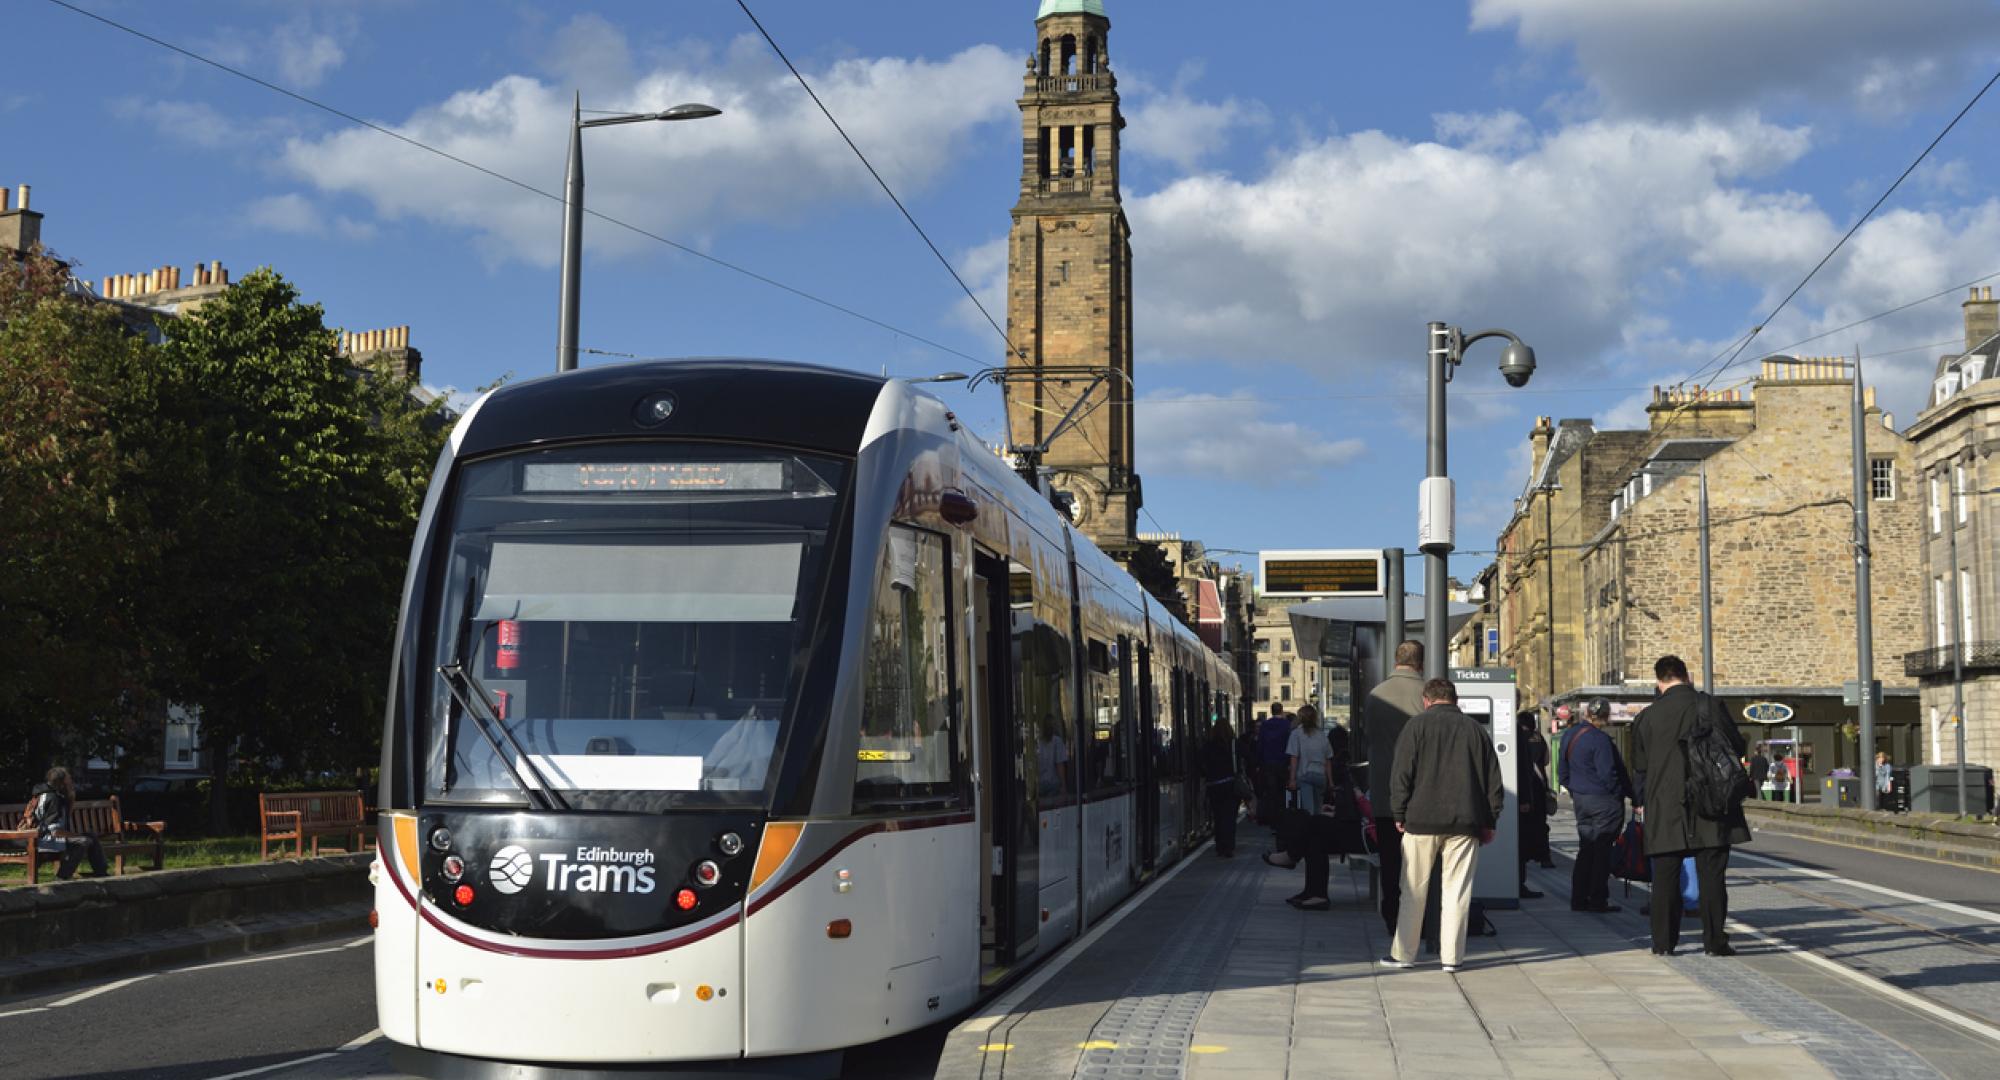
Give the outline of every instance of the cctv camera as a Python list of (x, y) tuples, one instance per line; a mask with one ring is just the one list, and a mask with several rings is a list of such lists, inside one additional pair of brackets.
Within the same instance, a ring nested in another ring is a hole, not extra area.
[(1536, 367), (1536, 361), (1533, 349), (1517, 340), (1509, 343), (1503, 352), (1499, 364), (1499, 369), (1508, 385), (1518, 388), (1527, 385)]

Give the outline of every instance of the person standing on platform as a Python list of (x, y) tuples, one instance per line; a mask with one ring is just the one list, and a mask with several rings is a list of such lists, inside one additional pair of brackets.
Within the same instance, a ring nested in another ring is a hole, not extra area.
[(1288, 765), (1286, 751), (1292, 724), (1281, 703), (1273, 703), (1270, 715), (1260, 722), (1257, 733), (1262, 786), (1258, 791), (1260, 822), (1275, 827), (1282, 821), (1285, 804), (1284, 797)]
[(1408, 903), (1400, 908), (1392, 952), (1379, 963), (1392, 969), (1414, 966), (1432, 870), (1442, 862), (1439, 947), (1444, 972), (1455, 973), (1462, 967), (1478, 847), (1491, 842), (1504, 804), (1503, 776), (1493, 742), (1484, 728), (1457, 708), (1457, 691), (1449, 680), (1437, 678), (1423, 684), (1423, 710), (1409, 721), (1397, 743), (1391, 782), (1391, 811), (1406, 844), (1402, 888)]
[(1215, 854), (1223, 858), (1233, 857), (1239, 801), (1238, 792), (1238, 773), (1235, 760), (1235, 739), (1228, 720), (1221, 720), (1211, 727), (1201, 750), (1201, 770), (1214, 827)]
[(1637, 805), (1644, 825), (1646, 853), (1652, 862), (1653, 881), (1650, 907), (1652, 950), (1657, 955), (1671, 955), (1678, 944), (1682, 905), (1680, 870), (1685, 857), (1695, 858), (1704, 952), (1713, 956), (1735, 956), (1726, 934), (1727, 904), (1725, 877), (1731, 847), (1752, 839), (1740, 805), (1734, 805), (1722, 820), (1697, 815), (1688, 798), (1686, 741), (1702, 727), (1711, 725), (1741, 759), (1747, 745), (1724, 704), (1690, 686), (1688, 670), (1681, 658), (1667, 654), (1655, 662), (1657, 700), (1640, 713), (1632, 727), (1632, 769), (1636, 773)]
[(1520, 714), (1517, 735), (1519, 752), (1516, 756), (1518, 824), (1519, 893), (1520, 899), (1540, 899), (1543, 894), (1527, 885), (1526, 870), (1530, 862), (1553, 868), (1548, 818), (1552, 808), (1548, 782), (1549, 750), (1547, 740), (1541, 736), (1536, 713), (1529, 711)]
[(1760, 741), (1753, 747), (1751, 755), (1747, 763), (1747, 770), (1755, 790), (1755, 798), (1762, 800), (1767, 799), (1766, 786), (1771, 773), (1771, 761), (1766, 755), (1767, 745)]
[(1371, 690), (1356, 721), (1351, 741), (1354, 754), (1366, 764), (1367, 790), (1376, 827), (1381, 893), (1381, 914), (1391, 935), (1397, 927), (1403, 862), (1402, 836), (1390, 811), (1392, 770), (1397, 743), (1408, 720), (1422, 709), (1424, 646), (1420, 641), (1405, 641), (1396, 646), (1393, 669), (1387, 678)]
[(1318, 813), (1333, 782), (1333, 748), (1326, 734), (1322, 732), (1317, 709), (1308, 703), (1301, 707), (1297, 716), (1297, 724), (1290, 733), (1286, 750), (1288, 762), (1287, 790), (1296, 793), (1297, 807), (1309, 814)]
[(1622, 910), (1609, 902), (1608, 881), (1611, 870), (1613, 844), (1625, 827), (1625, 800), (1631, 795), (1632, 787), (1625, 763), (1608, 731), (1610, 702), (1601, 697), (1592, 699), (1585, 708), (1585, 722), (1576, 733), (1561, 743), (1565, 746), (1562, 773), (1573, 797), (1579, 845), (1572, 878), (1571, 909), (1580, 912), (1608, 913)]

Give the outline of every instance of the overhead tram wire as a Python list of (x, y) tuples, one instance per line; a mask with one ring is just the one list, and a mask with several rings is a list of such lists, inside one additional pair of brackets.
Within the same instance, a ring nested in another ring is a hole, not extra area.
[(835, 117), (804, 76), (747, 4), (747, 0), (736, 0), (738, 6), (850, 149), (935, 257), (1006, 345), (1007, 356), (1012, 357), (1017, 351), (1007, 334), (882, 176), (865, 154)]
[[(564, 197), (401, 133), (103, 15), (65, 0), (46, 0), (53, 5), (331, 115), (535, 195), (567, 206)], [(582, 212), (596, 219), (654, 241), (679, 252), (809, 302), (907, 338), (931, 348), (976, 364), (985, 362), (975, 356), (736, 263), (726, 260), (586, 206)]]

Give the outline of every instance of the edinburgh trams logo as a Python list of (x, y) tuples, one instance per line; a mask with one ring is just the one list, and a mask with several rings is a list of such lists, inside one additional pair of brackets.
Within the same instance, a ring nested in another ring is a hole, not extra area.
[(606, 846), (580, 845), (567, 852), (545, 852), (535, 856), (518, 845), (508, 845), (495, 853), (489, 865), (489, 883), (502, 895), (514, 895), (531, 885), (536, 875), (535, 863), (538, 859), (546, 869), (542, 886), (548, 890), (592, 893), (647, 894), (656, 889), (655, 854), (649, 850), (624, 850)]
[(494, 855), (489, 867), (489, 882), (500, 894), (511, 895), (519, 892), (531, 882), (534, 872), (533, 859), (525, 849), (511, 845), (503, 848)]

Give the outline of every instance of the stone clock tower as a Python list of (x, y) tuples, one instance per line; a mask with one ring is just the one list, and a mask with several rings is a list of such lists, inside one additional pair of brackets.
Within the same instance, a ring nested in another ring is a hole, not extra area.
[[(1021, 188), (1009, 240), (1008, 337), (1013, 347), (1006, 385), (1011, 441), (1016, 447), (1048, 444), (1041, 463), (1051, 471), (1053, 486), (1072, 497), (1077, 524), (1103, 549), (1122, 558), (1132, 555), (1142, 491), (1134, 469), (1130, 234), (1118, 183), (1120, 133), (1125, 124), (1108, 56), (1109, 22), (1101, 0), (1042, 0), (1036, 22), (1037, 38), (1019, 101), (1023, 124)], [(1074, 406), (1077, 418), (1062, 433), (1049, 437)]]

